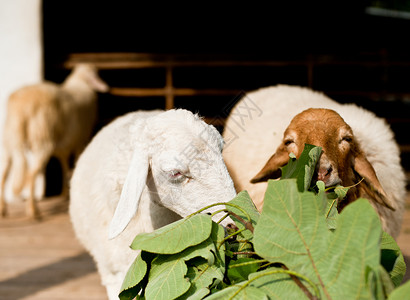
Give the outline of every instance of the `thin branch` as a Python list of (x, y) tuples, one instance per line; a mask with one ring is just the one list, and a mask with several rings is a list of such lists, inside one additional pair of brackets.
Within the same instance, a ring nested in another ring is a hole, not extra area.
[(257, 255), (257, 253), (252, 251), (245, 251), (243, 252), (232, 252), (233, 254), (238, 255)]
[(254, 232), (254, 228), (250, 221), (249, 223), (242, 218), (236, 214), (231, 211), (228, 211), (228, 214), (230, 214), (234, 217), (245, 226), (245, 228), (252, 232), (253, 234)]
[(282, 269), (284, 270), (277, 269), (272, 271), (268, 271), (262, 274), (257, 275), (243, 284), (229, 299), (229, 300), (233, 299), (244, 289), (254, 281), (262, 277), (275, 274), (279, 274), (284, 273), (289, 275), (290, 276), (294, 276), (302, 279), (308, 283), (313, 289), (315, 292), (317, 296), (312, 295), (309, 291), (310, 296), (306, 295), (308, 296), (310, 300), (318, 300), (319, 294), (320, 296), (319, 291), (314, 283), (311, 281), (306, 277), (293, 271)]
[[(309, 299), (313, 300), (317, 300), (318, 298), (312, 294), (300, 280), (298, 277), (290, 273), (289, 274), (289, 275), (291, 278), (305, 294)], [(283, 264), (281, 264), (281, 268), (288, 271), (290, 270)]]

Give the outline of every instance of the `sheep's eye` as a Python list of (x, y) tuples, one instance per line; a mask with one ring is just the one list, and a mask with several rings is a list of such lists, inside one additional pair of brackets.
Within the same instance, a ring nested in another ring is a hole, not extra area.
[(285, 146), (289, 146), (291, 144), (295, 142), (292, 140), (285, 140), (284, 143)]
[(179, 171), (171, 171), (170, 175), (172, 176), (170, 177), (175, 177), (173, 178), (181, 176), (183, 174)]
[(184, 175), (181, 171), (177, 170), (173, 170), (168, 173), (170, 181), (174, 183), (179, 183), (183, 181), (187, 176)]
[(340, 142), (345, 141), (350, 143), (351, 141), (352, 143), (352, 137), (349, 136), (345, 136), (345, 138), (344, 136)]

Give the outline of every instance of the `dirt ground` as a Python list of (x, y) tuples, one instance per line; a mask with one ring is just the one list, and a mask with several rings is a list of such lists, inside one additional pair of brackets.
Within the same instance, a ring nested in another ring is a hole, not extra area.
[[(53, 198), (40, 202), (40, 207), (44, 217), (41, 222), (31, 221), (24, 218), (23, 203), (16, 203), (11, 205), (10, 210), (12, 217), (0, 221), (0, 300), (6, 300), (87, 300), (102, 300), (107, 299), (104, 288), (102, 287), (92, 259), (84, 250), (75, 238), (67, 212), (68, 203), (57, 198)], [(406, 209), (402, 231), (397, 241), (402, 251), (408, 266), (410, 266), (410, 190), (406, 198)], [(410, 273), (408, 269), (404, 281), (410, 280)]]

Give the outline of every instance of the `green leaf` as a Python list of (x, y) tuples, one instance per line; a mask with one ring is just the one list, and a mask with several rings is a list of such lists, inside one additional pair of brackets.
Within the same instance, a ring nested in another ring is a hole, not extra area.
[(179, 253), (177, 253), (173, 255), (173, 259), (183, 259), (187, 261), (196, 257), (201, 257), (207, 260), (210, 265), (214, 264), (215, 260), (215, 256), (214, 254), (216, 250), (216, 248), (214, 242), (212, 238), (208, 238), (208, 239), (201, 243), (197, 245), (192, 246), (186, 249)]
[(223, 273), (214, 265), (210, 266), (205, 260), (201, 259), (194, 259), (193, 264), (188, 267), (187, 277), (191, 283), (191, 286), (189, 290), (178, 299), (200, 299), (205, 296), (210, 292), (209, 288), (217, 277), (220, 282), (223, 278)]
[(388, 300), (401, 300), (408, 299), (408, 298), (410, 294), (410, 281), (409, 281), (395, 289), (390, 295), (389, 294)]
[(159, 256), (152, 262), (145, 293), (146, 299), (167, 300), (176, 298), (187, 292), (191, 285), (185, 276), (187, 273), (187, 267), (183, 259), (172, 259), (166, 256)]
[[(319, 214), (323, 205), (320, 198), (309, 192), (300, 193), (297, 188), (295, 179), (287, 179), (289, 180), (271, 181), (268, 182), (268, 187), (265, 194), (264, 207), (254, 233), (254, 244), (255, 250), (259, 255), (272, 262), (288, 262), (287, 267), (291, 269), (308, 259), (309, 248), (316, 247), (319, 256), (324, 255), (326, 245), (325, 241), (331, 233), (327, 230), (324, 217)], [(317, 245), (313, 244), (317, 241)]]
[(316, 261), (318, 270), (323, 278), (324, 284), (334, 299), (346, 299), (367, 298), (369, 292), (366, 286), (366, 267), (377, 270), (379, 265), (380, 257), (379, 243), (381, 235), (381, 226), (379, 218), (375, 211), (366, 199), (359, 199), (344, 208), (342, 212), (339, 216), (337, 228), (327, 241), (326, 253), (324, 257)]
[[(261, 290), (272, 299), (281, 299), (285, 300), (290, 299), (307, 299), (304, 293), (296, 284), (291, 278), (289, 274), (283, 273), (283, 269), (275, 268), (270, 268), (264, 271), (251, 274), (248, 279), (252, 281), (250, 286), (256, 287)], [(306, 282), (300, 279), (300, 280), (305, 287), (308, 288), (312, 295), (315, 295), (314, 291)], [(276, 274), (270, 274), (273, 272), (279, 272)]]
[(252, 286), (248, 286), (241, 290), (241, 284), (237, 284), (239, 285), (234, 285), (224, 289), (216, 293), (214, 293), (206, 298), (208, 300), (226, 300), (230, 299), (241, 300), (269, 300), (268, 296), (260, 289), (256, 288)]
[(316, 185), (318, 189), (319, 193), (322, 192), (324, 193), (325, 191), (325, 184), (324, 182), (319, 180), (319, 181), (316, 182)]
[[(253, 227), (256, 225), (260, 215), (256, 208), (247, 191), (243, 191), (238, 194), (235, 198), (228, 202), (228, 204), (232, 204), (241, 207), (245, 212), (246, 210), (247, 215), (241, 210), (235, 207), (228, 205), (226, 205), (227, 210), (231, 211), (241, 217), (244, 221), (248, 222), (248, 215), (251, 219), (250, 221)], [(239, 234), (241, 239), (250, 240), (252, 239), (253, 235), (249, 230), (245, 230)], [(235, 223), (239, 230), (245, 229), (245, 225), (233, 216), (231, 218)]]
[(225, 259), (226, 245), (224, 242), (225, 236), (225, 232), (223, 227), (214, 223), (213, 224), (211, 235), (211, 238), (215, 244), (216, 250), (215, 254), (216, 260), (214, 265), (219, 268), (222, 274), (224, 274), (225, 273), (226, 263)]
[(387, 271), (380, 265), (379, 266), (379, 270), (380, 286), (382, 287), (383, 291), (383, 297), (385, 298), (393, 291), (395, 287)]
[(326, 208), (325, 212), (326, 222), (330, 230), (335, 230), (337, 227), (337, 223), (339, 215), (337, 208), (338, 202), (339, 197), (332, 197), (332, 194), (324, 194), (326, 197)]
[(132, 243), (131, 248), (135, 250), (140, 249), (151, 253), (168, 254), (172, 254), (177, 253), (191, 246), (196, 245), (204, 241), (210, 236), (212, 227), (212, 218), (208, 215), (202, 214), (198, 214), (188, 218), (182, 219), (158, 229), (150, 233), (144, 233), (137, 235)]
[(344, 199), (346, 196), (349, 189), (349, 187), (344, 187), (339, 185), (335, 187), (334, 191), (340, 200), (340, 201)]
[(139, 254), (138, 256), (135, 260), (131, 265), (126, 275), (121, 288), (120, 299), (122, 300), (129, 299), (133, 299), (140, 289), (133, 291), (131, 295), (133, 297), (127, 296), (125, 296), (126, 292), (124, 291), (127, 291), (132, 288), (136, 287), (142, 280), (145, 276), (147, 271), (147, 265), (145, 261), (144, 262)]
[(147, 267), (147, 262), (150, 263), (155, 256), (150, 253), (145, 253), (147, 252), (142, 251), (137, 257), (131, 265), (128, 270), (121, 287), (119, 298), (122, 300), (130, 300), (134, 298), (138, 294), (141, 289), (141, 282), (145, 277), (147, 273), (148, 268)]
[[(225, 271), (225, 258), (224, 254), (225, 250), (225, 245), (222, 243), (224, 239), (224, 231), (223, 227), (213, 222), (211, 235), (207, 240), (200, 244), (186, 249), (183, 252), (169, 256), (168, 261), (181, 259), (185, 261), (188, 266), (188, 271), (186, 277), (190, 279), (191, 285), (188, 291), (180, 297), (182, 299), (196, 299), (202, 295), (207, 295), (209, 292), (209, 287), (215, 282), (220, 282), (223, 280)], [(219, 243), (223, 244), (218, 249)]]
[(247, 280), (248, 279), (248, 275), (257, 271), (260, 265), (260, 263), (256, 263), (255, 259), (251, 258), (240, 258), (238, 259), (230, 262), (228, 270), (228, 277), (230, 281), (232, 284)]
[(281, 168), (282, 172), (281, 179), (285, 179), (296, 178), (297, 182), (298, 189), (300, 192), (308, 190), (311, 184), (312, 177), (314, 173), (318, 160), (319, 160), (322, 149), (321, 147), (305, 144), (304, 149), (299, 158), (297, 159), (290, 157), (288, 164)]
[(269, 261), (282, 263), (292, 270), (301, 274), (319, 286), (323, 297), (329, 296), (333, 299), (353, 299), (370, 297), (369, 290), (366, 286), (367, 267), (377, 271), (380, 257), (379, 244), (381, 233), (381, 227), (379, 218), (367, 200), (360, 199), (348, 205), (339, 216), (337, 228), (333, 233), (327, 229), (325, 218), (321, 213), (323, 205), (323, 198), (308, 192), (299, 193), (294, 179), (290, 180), (269, 181), (265, 197), (264, 208), (255, 229), (254, 238), (255, 251), (261, 256)]
[(395, 287), (398, 287), (401, 283), (406, 272), (406, 265), (402, 254), (399, 247), (393, 238), (387, 233), (383, 232), (381, 243), (381, 264), (386, 270), (389, 274), (392, 281)]

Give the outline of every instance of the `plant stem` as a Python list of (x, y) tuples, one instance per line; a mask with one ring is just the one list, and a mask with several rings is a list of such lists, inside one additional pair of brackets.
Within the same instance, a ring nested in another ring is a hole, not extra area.
[(239, 230), (235, 232), (234, 232), (231, 234), (225, 237), (220, 243), (217, 249), (219, 250), (222, 245), (229, 239), (234, 236), (246, 230), (246, 228), (244, 228)]
[[(309, 299), (318, 299), (317, 297), (312, 295), (310, 291), (307, 289), (305, 285), (303, 285), (303, 284), (298, 277), (292, 274), (289, 274), (291, 278), (299, 287), (305, 294)], [(281, 266), (282, 268), (283, 269), (288, 271), (289, 270), (286, 266), (282, 264)]]
[(338, 199), (339, 198), (337, 198), (333, 200), (331, 206), (330, 205), (329, 209), (326, 214), (326, 218), (328, 218), (331, 211), (333, 207)]
[(315, 296), (310, 293), (308, 290), (309, 294), (308, 296), (310, 300), (315, 300), (319, 299), (319, 291), (316, 286), (312, 281), (306, 277), (293, 271), (282, 269), (284, 270), (277, 269), (277, 270), (265, 272), (265, 273), (258, 275), (253, 278), (249, 280), (236, 291), (229, 299), (229, 300), (234, 299), (236, 295), (237, 295), (251, 283), (256, 280), (264, 276), (272, 275), (275, 274), (279, 274), (283, 273), (300, 278), (308, 283), (313, 289), (316, 295)]
[(243, 255), (241, 254), (246, 255), (257, 255), (257, 253), (252, 251), (246, 251), (242, 252), (238, 251), (240, 252), (232, 252), (233, 254), (238, 255)]
[(228, 211), (228, 214), (232, 215), (234, 217), (245, 226), (245, 228), (252, 232), (253, 234), (254, 232), (254, 228), (251, 222), (247, 222), (241, 218), (241, 217), (234, 213), (230, 211)]
[[(215, 203), (207, 206), (187, 216), (186, 218), (189, 218), (210, 208), (215, 206), (222, 205), (234, 207), (243, 212), (246, 217), (247, 218), (249, 223), (251, 223), (251, 218), (249, 214), (241, 207), (237, 205), (229, 203), (221, 202), (219, 203)], [(233, 213), (232, 212), (225, 210), (219, 210), (221, 211), (225, 211), (229, 213)]]
[(249, 265), (263, 263), (268, 261), (264, 260), (254, 260), (252, 261), (246, 262), (233, 265), (230, 265), (229, 268), (230, 269), (244, 266)]

